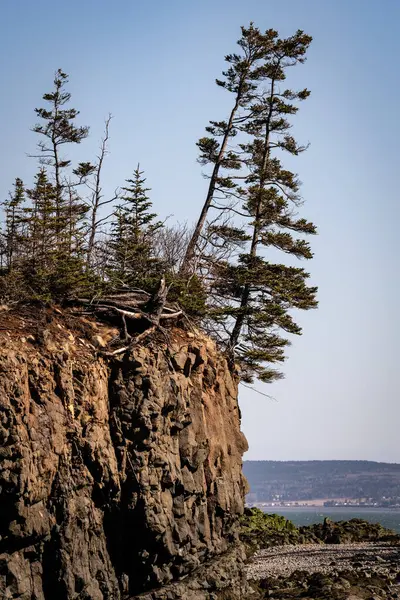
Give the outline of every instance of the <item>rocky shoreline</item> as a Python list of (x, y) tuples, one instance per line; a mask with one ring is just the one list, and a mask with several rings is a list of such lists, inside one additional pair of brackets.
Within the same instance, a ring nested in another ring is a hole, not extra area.
[(388, 543), (370, 543), (333, 544), (327, 545), (290, 545), (261, 550), (255, 554), (247, 569), (247, 579), (259, 580), (271, 576), (289, 576), (299, 570), (308, 573), (316, 573), (327, 574), (334, 573), (344, 570), (361, 570), (367, 573), (373, 571), (380, 574), (385, 574), (397, 568), (400, 572), (400, 547), (394, 547)]
[(247, 509), (243, 522), (243, 536), (252, 554), (246, 569), (247, 578), (254, 591), (253, 598), (276, 600), (312, 599), (329, 600), (392, 600), (400, 598), (400, 536), (378, 525), (357, 519), (346, 522), (334, 523), (328, 520), (323, 524), (297, 528), (289, 521), (277, 515), (265, 515), (256, 509)]

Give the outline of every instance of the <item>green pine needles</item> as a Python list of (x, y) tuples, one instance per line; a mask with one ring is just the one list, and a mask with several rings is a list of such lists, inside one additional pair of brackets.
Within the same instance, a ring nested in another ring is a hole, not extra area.
[[(309, 90), (294, 91), (285, 87), (288, 69), (304, 62), (312, 38), (299, 31), (288, 39), (279, 39), (277, 31), (269, 30), (263, 34), (252, 25), (247, 29), (242, 28), (242, 37), (238, 43), (243, 52), (226, 56), (229, 67), (217, 84), (233, 94), (233, 107), (227, 121), (213, 122), (206, 129), (211, 136), (199, 140), (200, 164), (212, 166), (209, 188), (203, 210), (203, 220), (199, 221), (189, 244), (183, 270), (189, 270), (190, 248), (200, 248), (199, 240), (206, 239), (211, 250), (229, 248), (228, 253), (204, 252), (203, 262), (208, 264), (209, 308), (209, 326), (233, 361), (239, 361), (242, 379), (251, 382), (254, 376), (268, 382), (283, 376), (273, 365), (285, 361), (285, 349), (291, 342), (284, 334), (300, 334), (301, 330), (292, 317), (293, 308), (308, 310), (317, 306), (316, 288), (308, 284), (309, 274), (302, 268), (271, 262), (271, 249), (301, 259), (312, 259), (311, 247), (304, 237), (316, 233), (316, 226), (296, 214), (303, 201), (299, 193), (300, 185), (296, 175), (284, 167), (281, 157), (285, 152), (295, 156), (306, 150), (290, 133), (291, 126), (290, 117), (298, 112), (298, 103), (309, 97)], [(212, 210), (222, 216), (207, 223), (206, 218)]]
[(307, 150), (291, 135), (292, 120), (310, 93), (307, 89), (293, 90), (285, 84), (290, 69), (304, 63), (312, 38), (300, 30), (284, 40), (272, 29), (262, 32), (252, 24), (242, 30), (237, 52), (226, 55), (227, 68), (216, 82), (229, 101), (226, 117), (209, 123), (205, 136), (198, 141), (199, 163), (209, 169), (206, 196), (197, 222), (192, 231), (183, 226), (165, 227), (153, 209), (144, 173), (138, 165), (129, 179), (108, 198), (102, 191), (102, 170), (108, 151), (110, 115), (105, 124), (105, 131), (96, 160), (74, 164), (68, 157), (68, 148), (85, 141), (89, 128), (76, 123), (80, 112), (70, 107), (71, 97), (67, 90), (68, 76), (59, 69), (55, 75), (52, 91), (42, 95), (47, 107), (35, 109), (39, 121), (32, 130), (38, 134), (38, 172), (32, 185), (28, 187), (18, 178), (8, 199), (3, 202), (3, 222), (0, 238), (0, 302), (10, 302), (31, 298), (60, 301), (80, 295), (97, 296), (106, 290), (138, 289), (153, 293), (163, 276), (169, 287), (169, 300), (180, 304), (187, 314), (217, 340), (233, 365), (238, 365), (242, 380), (250, 382), (255, 377), (267, 383), (283, 376), (279, 369), (292, 336), (301, 334), (301, 328), (295, 321), (295, 309), (308, 310), (317, 307), (317, 288), (309, 283), (310, 274), (293, 260), (310, 260), (313, 255), (307, 237), (317, 234), (315, 225), (298, 215), (303, 202), (298, 176), (285, 166), (285, 156), (295, 157)]
[(163, 223), (157, 219), (157, 214), (151, 212), (152, 204), (147, 193), (151, 190), (145, 187), (145, 180), (138, 164), (132, 179), (126, 180), (126, 186), (122, 187), (121, 202), (115, 210), (115, 220), (112, 226), (109, 246), (111, 250), (111, 256), (109, 272), (110, 281), (121, 286), (148, 289), (154, 288), (157, 284), (163, 271), (162, 260), (155, 257), (154, 242), (158, 230), (163, 227)]

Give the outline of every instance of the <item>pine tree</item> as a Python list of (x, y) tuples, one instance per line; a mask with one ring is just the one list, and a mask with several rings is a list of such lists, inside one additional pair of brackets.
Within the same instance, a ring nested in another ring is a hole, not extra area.
[(112, 253), (110, 277), (114, 284), (147, 289), (152, 288), (160, 278), (162, 270), (161, 261), (154, 256), (154, 240), (156, 232), (164, 225), (157, 219), (157, 215), (151, 211), (152, 203), (147, 195), (150, 189), (145, 187), (146, 179), (142, 177), (143, 173), (138, 165), (131, 179), (126, 180), (127, 185), (122, 188), (121, 204), (117, 207), (115, 214), (115, 221), (112, 228), (111, 241), (110, 245)]
[(56, 270), (52, 284), (53, 294), (61, 298), (72, 295), (82, 293), (90, 282), (90, 273), (85, 269), (87, 253), (86, 252), (86, 215), (88, 211), (88, 206), (80, 198), (74, 186), (69, 185), (67, 190), (68, 198), (64, 210), (65, 226), (63, 227), (61, 237), (59, 235), (56, 251)]
[(3, 237), (5, 261), (5, 265), (8, 271), (12, 271), (18, 259), (18, 255), (21, 253), (24, 217), (23, 219), (23, 207), (25, 200), (25, 192), (23, 183), (21, 179), (17, 178), (14, 185), (14, 191), (9, 193), (9, 198), (3, 202), (3, 206), (5, 215), (5, 229)]
[[(75, 120), (80, 113), (76, 109), (67, 107), (72, 95), (64, 89), (68, 81), (68, 77), (60, 68), (55, 74), (53, 91), (43, 95), (43, 99), (50, 104), (50, 108), (38, 108), (34, 111), (44, 122), (34, 126), (33, 131), (44, 137), (38, 144), (40, 152), (38, 157), (41, 164), (46, 167), (46, 171), (42, 171), (33, 194), (33, 208), (35, 204), (35, 194), (39, 194), (39, 203), (45, 203), (45, 211), (51, 222), (51, 278), (46, 266), (41, 274), (48, 273), (50, 292), (59, 297), (73, 292), (75, 288), (85, 284), (85, 278), (83, 274), (85, 258), (84, 222), (89, 207), (78, 195), (78, 187), (89, 175), (93, 174), (95, 167), (88, 162), (81, 163), (71, 172), (71, 161), (61, 154), (62, 148), (69, 144), (80, 144), (88, 135), (88, 127), (75, 125)], [(32, 216), (36, 229), (32, 240), (36, 239), (36, 235), (48, 235), (41, 227), (47, 227), (48, 223), (44, 219), (44, 212), (40, 218), (34, 207)], [(43, 192), (44, 178), (46, 179), (46, 193)], [(49, 240), (42, 242), (42, 248), (47, 244)], [(73, 174), (76, 180), (70, 180)]]
[(56, 204), (57, 191), (55, 187), (49, 180), (45, 169), (41, 168), (35, 177), (34, 187), (26, 191), (30, 201), (30, 206), (26, 208), (27, 236), (25, 261), (23, 267), (24, 278), (31, 291), (36, 297), (50, 299), (52, 295), (51, 283), (54, 279), (54, 275), (57, 269), (57, 228), (58, 224)]
[[(65, 171), (71, 165), (71, 161), (60, 155), (62, 148), (67, 144), (79, 144), (88, 136), (89, 128), (85, 126), (77, 126), (73, 123), (80, 112), (73, 108), (65, 108), (71, 98), (71, 94), (64, 89), (68, 81), (68, 75), (58, 68), (54, 80), (54, 91), (43, 94), (43, 100), (49, 103), (50, 108), (36, 108), (35, 111), (38, 117), (45, 122), (34, 125), (33, 131), (44, 137), (37, 145), (41, 153), (38, 157), (43, 165), (51, 168), (54, 175), (54, 183), (56, 194), (56, 217), (61, 222), (57, 224), (58, 232), (62, 227), (62, 211), (64, 204), (64, 191), (67, 187)], [(88, 163), (81, 163), (75, 172), (82, 178), (93, 171), (93, 166)]]
[(233, 105), (227, 121), (211, 121), (206, 130), (211, 136), (201, 138), (197, 144), (200, 150), (199, 162), (203, 165), (213, 165), (206, 197), (200, 216), (188, 244), (187, 250), (180, 270), (182, 274), (192, 271), (197, 246), (216, 192), (228, 196), (236, 193), (236, 184), (227, 172), (241, 170), (242, 163), (240, 155), (237, 151), (231, 149), (230, 144), (248, 117), (248, 109), (250, 104), (255, 97), (260, 66), (263, 60), (268, 53), (273, 31), (267, 31), (264, 36), (252, 23), (248, 28), (241, 27), (242, 35), (238, 42), (241, 50), (240, 54), (233, 53), (224, 57), (230, 67), (223, 74), (224, 79), (216, 79), (217, 85), (233, 94)]
[[(283, 150), (295, 156), (306, 149), (298, 144), (288, 132), (290, 125), (286, 117), (295, 114), (298, 109), (292, 102), (306, 99), (309, 94), (308, 89), (297, 92), (287, 89), (282, 90), (280, 85), (286, 78), (286, 69), (304, 61), (311, 38), (299, 30), (293, 37), (282, 40), (275, 35), (275, 40), (261, 74), (263, 89), (251, 105), (251, 118), (246, 121), (243, 130), (252, 140), (241, 145), (245, 163), (249, 171), (242, 192), (243, 201), (242, 214), (250, 219), (246, 251), (239, 251), (236, 262), (215, 264), (213, 292), (221, 301), (214, 303), (213, 315), (228, 334), (225, 338), (226, 347), (242, 364), (242, 377), (250, 381), (254, 374), (265, 382), (281, 377), (280, 373), (268, 365), (284, 361), (284, 349), (290, 342), (279, 334), (282, 330), (291, 334), (301, 334), (301, 328), (294, 322), (291, 312), (293, 308), (308, 309), (316, 307), (316, 288), (307, 285), (308, 274), (304, 269), (271, 263), (265, 256), (265, 249), (274, 248), (298, 258), (311, 259), (312, 254), (309, 244), (302, 238), (293, 237), (292, 231), (301, 235), (316, 234), (315, 225), (294, 215), (293, 208), (300, 204), (299, 183), (295, 175), (283, 167), (279, 159), (271, 154), (273, 150)], [(218, 233), (222, 236), (230, 236), (229, 229)]]

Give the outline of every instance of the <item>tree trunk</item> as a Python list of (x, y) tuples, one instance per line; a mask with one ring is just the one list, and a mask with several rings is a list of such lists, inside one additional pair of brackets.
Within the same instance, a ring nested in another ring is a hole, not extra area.
[(190, 272), (195, 255), (197, 244), (204, 226), (208, 211), (211, 205), (215, 190), (217, 180), (223, 157), (224, 157), (230, 133), (233, 127), (233, 121), (237, 112), (242, 95), (243, 85), (251, 65), (249, 64), (246, 72), (243, 76), (238, 88), (234, 107), (232, 109), (228, 123), (211, 177), (206, 199), (201, 212), (200, 216), (188, 245), (186, 252), (179, 271), (180, 275), (186, 275)]
[[(257, 254), (257, 247), (260, 230), (260, 212), (262, 200), (261, 190), (263, 189), (266, 182), (266, 170), (270, 154), (270, 136), (271, 132), (270, 128), (273, 109), (273, 104), (275, 81), (273, 78), (271, 83), (270, 106), (268, 116), (266, 122), (266, 128), (264, 145), (263, 160), (259, 185), (260, 192), (256, 208), (255, 222), (253, 231), (253, 235), (249, 254), (251, 258), (255, 258)], [(240, 311), (236, 319), (235, 324), (232, 330), (229, 343), (230, 348), (232, 352), (238, 343), (245, 319), (245, 311), (248, 306), (250, 297), (250, 285), (246, 282), (242, 295), (240, 306)]]

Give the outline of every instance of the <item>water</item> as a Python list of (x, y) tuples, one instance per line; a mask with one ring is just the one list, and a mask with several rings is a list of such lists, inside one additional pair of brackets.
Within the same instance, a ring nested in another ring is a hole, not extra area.
[(400, 533), (400, 510), (396, 509), (366, 509), (331, 507), (327, 508), (303, 507), (286, 508), (274, 507), (269, 507), (264, 511), (270, 513), (274, 512), (281, 515), (290, 520), (296, 525), (310, 525), (316, 523), (322, 522), (326, 516), (333, 521), (346, 521), (355, 518), (360, 518), (375, 523), (379, 523), (385, 527)]

